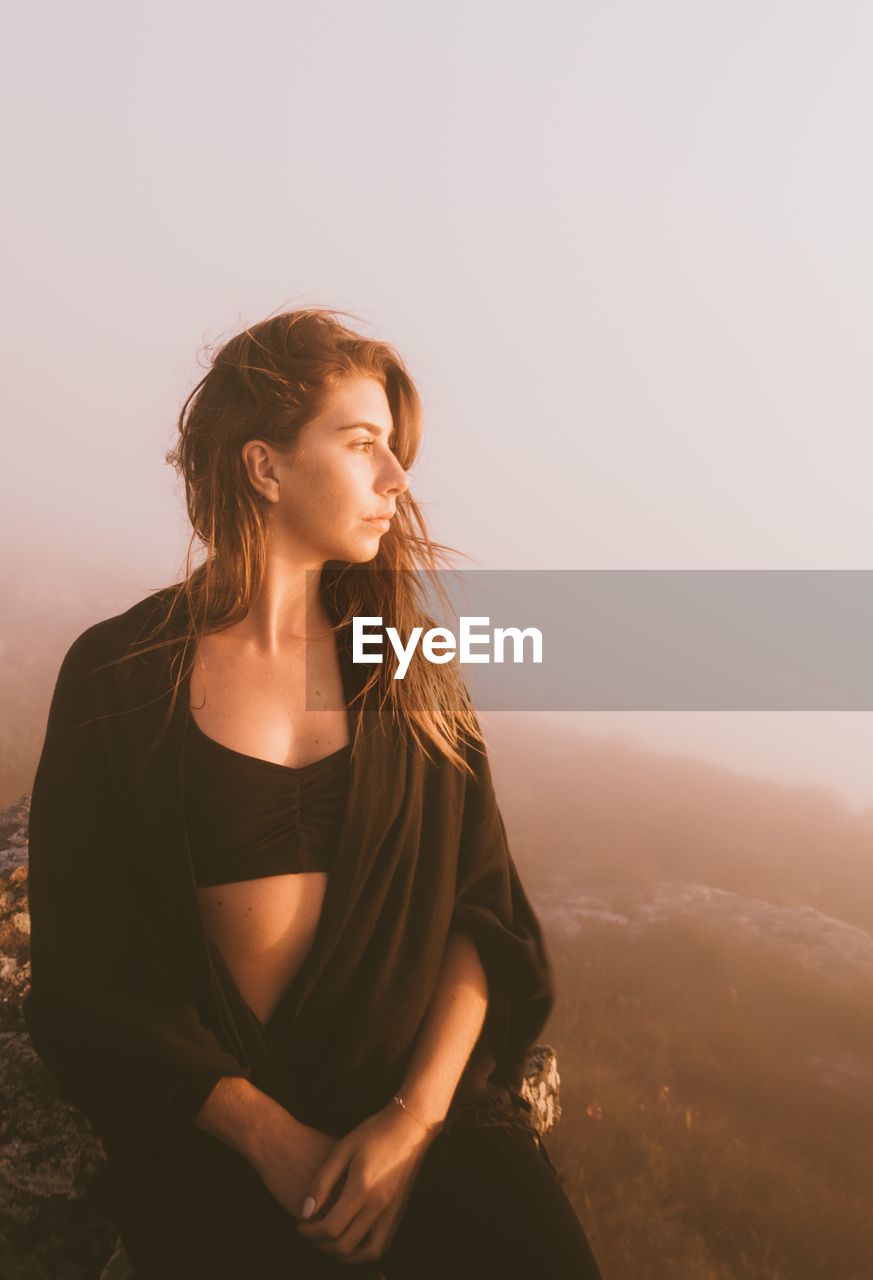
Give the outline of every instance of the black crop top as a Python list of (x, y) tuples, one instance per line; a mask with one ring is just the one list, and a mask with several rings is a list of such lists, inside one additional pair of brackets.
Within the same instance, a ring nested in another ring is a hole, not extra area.
[(323, 758), (295, 768), (241, 753), (207, 736), (189, 712), (185, 748), (185, 814), (196, 883), (200, 888), (273, 875), (327, 869), (339, 834), (347, 789), (350, 743)]

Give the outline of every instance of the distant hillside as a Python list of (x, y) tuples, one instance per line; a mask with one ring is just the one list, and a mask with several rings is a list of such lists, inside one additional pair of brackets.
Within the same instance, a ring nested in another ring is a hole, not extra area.
[(513, 848), (531, 886), (568, 896), (599, 883), (651, 888), (661, 881), (690, 881), (783, 906), (809, 907), (873, 933), (873, 809), (857, 815), (829, 790), (746, 777), (702, 760), (660, 754), (640, 747), (538, 725), (533, 716), (491, 716), (484, 727), (491, 747), (497, 791)]
[[(537, 899), (556, 973), (557, 1006), (542, 1039), (555, 1047), (561, 1078), (562, 1120), (549, 1145), (571, 1199), (578, 1205), (605, 1276), (619, 1280), (869, 1280), (873, 1246), (870, 1190), (873, 1185), (873, 1019), (870, 1014), (872, 938), (861, 938), (794, 907), (800, 930), (794, 938), (781, 911), (716, 896), (662, 893), (659, 885), (648, 915), (642, 902), (624, 918), (601, 911), (573, 921), (573, 903), (563, 914)], [(857, 942), (857, 951), (842, 948), (847, 936)]]

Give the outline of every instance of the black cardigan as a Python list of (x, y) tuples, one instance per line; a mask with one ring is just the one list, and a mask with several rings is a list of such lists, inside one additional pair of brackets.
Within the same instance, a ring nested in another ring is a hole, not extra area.
[[(31, 798), (29, 868), (32, 981), (23, 1009), (34, 1049), (54, 1073), (63, 1094), (83, 1111), (107, 1145), (156, 1136), (190, 1124), (218, 1077), (240, 1075), (279, 1097), (256, 1063), (224, 996), (215, 955), (200, 913), (182, 809), (183, 738), (189, 723), (187, 678), (164, 730), (172, 683), (170, 662), (178, 644), (99, 671), (94, 669), (121, 653), (166, 604), (168, 588), (83, 631), (65, 654), (57, 680)], [(494, 793), (487, 755), (466, 746), (475, 782), (440, 755), (430, 763), (399, 729), (378, 724), (374, 708), (357, 701), (350, 710), (352, 729), (362, 715), (363, 741), (351, 757), (347, 810), (313, 945), (264, 1030), (278, 1047), (296, 1083), (295, 1115), (337, 1137), (389, 1102), (400, 1086), (436, 985), (448, 933), (466, 932), (476, 943), (490, 985), (486, 1020), (451, 1106), (516, 1103), (528, 1051), (542, 1030), (554, 1002), (553, 975), (538, 923), (518, 877)], [(350, 662), (350, 626), (337, 636), (346, 700), (361, 687), (367, 670)]]

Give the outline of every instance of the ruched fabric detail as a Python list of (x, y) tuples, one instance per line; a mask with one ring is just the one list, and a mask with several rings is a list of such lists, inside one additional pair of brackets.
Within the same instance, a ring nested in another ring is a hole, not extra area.
[(186, 735), (185, 778), (185, 813), (196, 884), (205, 887), (274, 875), (329, 869), (341, 826), (348, 784), (350, 744), (298, 768), (243, 754), (208, 737), (189, 714), (190, 732)]

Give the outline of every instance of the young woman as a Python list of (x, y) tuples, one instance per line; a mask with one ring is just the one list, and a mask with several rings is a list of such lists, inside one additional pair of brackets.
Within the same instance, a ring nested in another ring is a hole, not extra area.
[(33, 980), (24, 1011), (34, 1046), (105, 1143), (123, 1243), (138, 1277), (327, 1277), (406, 1278), (547, 1275), (553, 1280), (595, 1280), (601, 1274), (520, 1091), (525, 1060), (554, 1003), (552, 974), (539, 926), (511, 858), (476, 715), (456, 666), (414, 661), (401, 681), (387, 662), (367, 666), (351, 661), (351, 618), (380, 617), (404, 636), (426, 624), (420, 571), (437, 568), (447, 549), (430, 541), (407, 480), (422, 434), (420, 399), (398, 353), (345, 327), (336, 312), (315, 308), (275, 316), (227, 341), (182, 409), (172, 461), (184, 478), (193, 535), (206, 545), (206, 559), (180, 582), (85, 630), (66, 653), (57, 682), (31, 800), (29, 877)]

